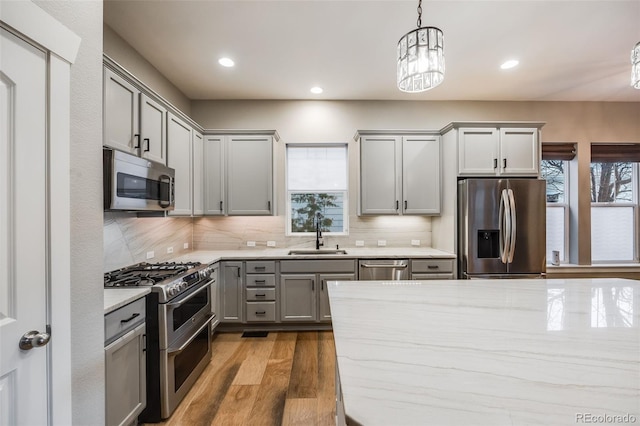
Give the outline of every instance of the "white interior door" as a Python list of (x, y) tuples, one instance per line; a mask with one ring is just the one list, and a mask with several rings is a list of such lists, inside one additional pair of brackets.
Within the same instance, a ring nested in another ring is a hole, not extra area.
[[(48, 279), (47, 248), (48, 244), (47, 229), (48, 206), (47, 197), (47, 176), (46, 91), (47, 69), (45, 53), (0, 28), (0, 425), (47, 425), (48, 418), (47, 399), (48, 379), (46, 347), (35, 347), (30, 350), (19, 349), (19, 341), (24, 334), (32, 330), (45, 333), (47, 324), (47, 291)], [(35, 346), (43, 342), (34, 341)]]

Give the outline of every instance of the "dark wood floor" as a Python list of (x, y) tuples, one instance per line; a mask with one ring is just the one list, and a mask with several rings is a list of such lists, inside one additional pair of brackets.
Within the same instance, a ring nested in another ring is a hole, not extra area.
[(210, 364), (174, 413), (163, 425), (335, 425), (335, 348), (332, 331), (306, 332), (270, 332), (267, 337), (242, 338), (240, 333), (222, 333), (214, 335), (213, 346), (213, 356)]

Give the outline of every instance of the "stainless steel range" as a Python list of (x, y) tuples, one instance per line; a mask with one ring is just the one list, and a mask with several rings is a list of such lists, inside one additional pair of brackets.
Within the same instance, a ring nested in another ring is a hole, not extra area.
[(211, 357), (211, 282), (212, 267), (198, 262), (182, 263), (141, 263), (104, 274), (104, 286), (108, 288), (143, 286), (151, 286), (151, 293), (146, 297), (147, 357), (147, 406), (138, 419), (143, 422), (157, 422), (169, 417), (207, 365)]

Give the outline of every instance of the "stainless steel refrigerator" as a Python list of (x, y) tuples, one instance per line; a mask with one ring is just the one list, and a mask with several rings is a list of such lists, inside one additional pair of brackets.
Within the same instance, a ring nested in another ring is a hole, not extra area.
[(545, 180), (520, 178), (506, 179), (474, 179), (463, 179), (458, 182), (458, 273), (460, 278), (520, 278), (541, 277), (546, 271), (546, 184)]

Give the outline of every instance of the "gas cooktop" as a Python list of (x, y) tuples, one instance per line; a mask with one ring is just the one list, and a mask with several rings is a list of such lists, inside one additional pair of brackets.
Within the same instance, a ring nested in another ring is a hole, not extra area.
[(149, 263), (145, 262), (112, 271), (104, 274), (104, 287), (124, 287), (147, 286), (152, 286), (156, 284), (160, 284), (164, 281), (180, 275), (200, 266), (201, 262), (187, 262), (179, 263), (175, 262)]
[(104, 274), (104, 288), (120, 288), (150, 286), (152, 292), (158, 294), (160, 304), (164, 303), (177, 297), (195, 287), (209, 281), (213, 268), (208, 265), (203, 265), (199, 262), (178, 262), (148, 263), (144, 262), (113, 271)]

